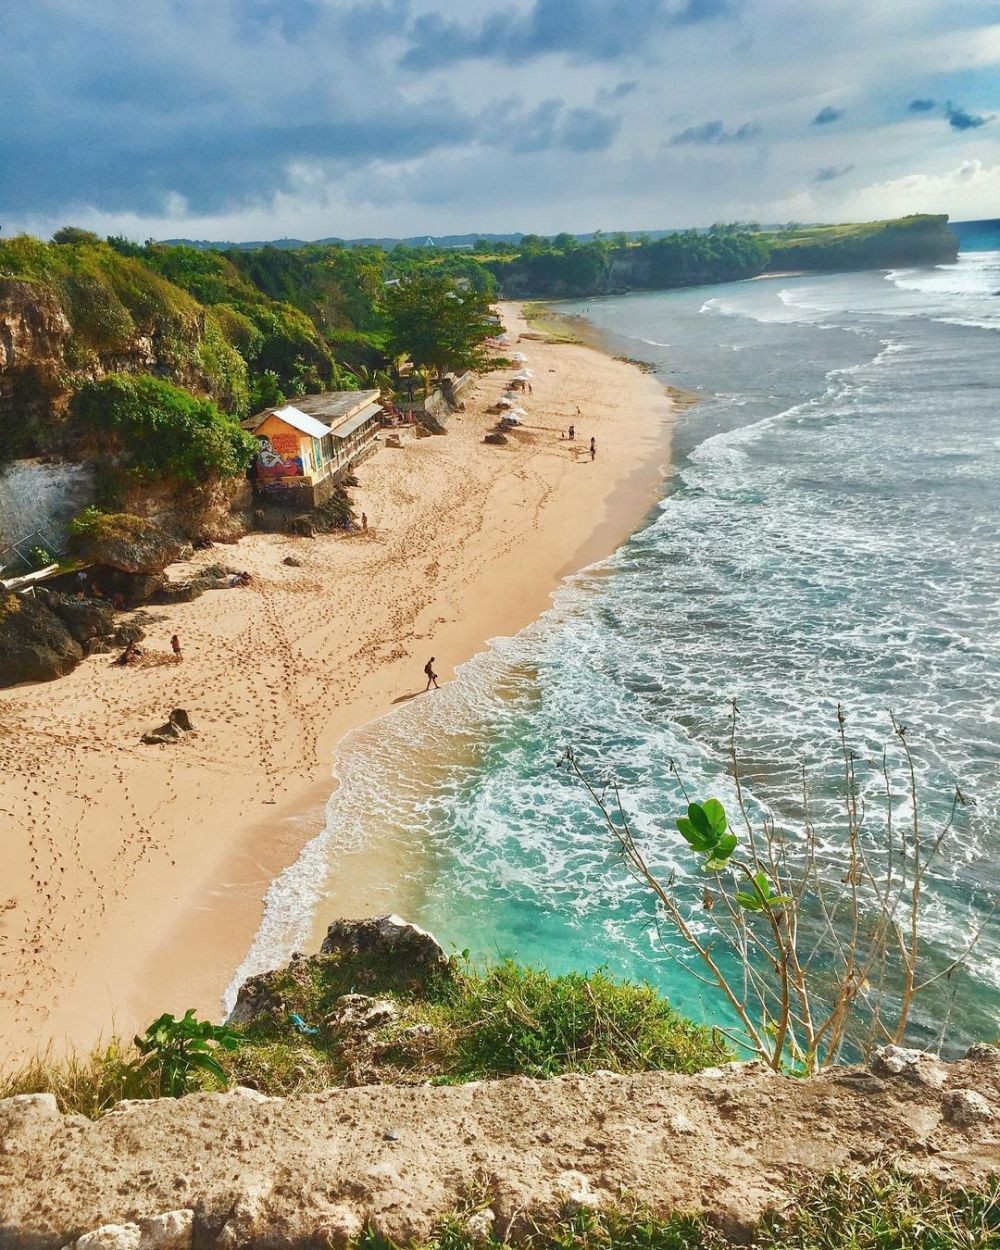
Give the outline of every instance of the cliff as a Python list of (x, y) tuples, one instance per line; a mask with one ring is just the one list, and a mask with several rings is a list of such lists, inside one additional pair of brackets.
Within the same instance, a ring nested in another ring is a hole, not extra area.
[(895, 220), (847, 225), (793, 228), (773, 236), (769, 270), (776, 272), (806, 270), (827, 272), (906, 266), (926, 266), (954, 263), (958, 256), (959, 238), (949, 227), (947, 215), (920, 214)]
[(983, 1186), (1000, 1167), (1000, 1051), (981, 1046), (962, 1062), (947, 1066), (903, 1051), (867, 1069), (843, 1068), (805, 1082), (756, 1065), (730, 1065), (689, 1076), (662, 1074), (570, 1076), (541, 1081), (519, 1078), (439, 1088), (383, 1086), (270, 1099), (249, 1089), (122, 1105), (96, 1122), (60, 1114), (51, 1095), (26, 1095), (0, 1102), (0, 1245), (5, 1250), (57, 1250), (81, 1237), (76, 1250), (133, 1250), (342, 1245), (369, 1227), (402, 1243), (420, 1242), (454, 1210), (472, 1207), (479, 1232), (515, 1237), (566, 1212), (614, 1207), (625, 1194), (661, 1218), (671, 1212), (700, 1213), (742, 1238), (766, 1210), (783, 1208), (802, 1186), (840, 1168), (860, 1169), (890, 1152), (905, 1173), (950, 1185)]

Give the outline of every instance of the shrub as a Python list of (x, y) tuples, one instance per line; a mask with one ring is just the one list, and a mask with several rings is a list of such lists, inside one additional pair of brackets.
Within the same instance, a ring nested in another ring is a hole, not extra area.
[(197, 1075), (204, 1074), (226, 1085), (226, 1075), (216, 1056), (217, 1049), (233, 1051), (240, 1044), (237, 1036), (227, 1028), (197, 1019), (192, 1008), (179, 1020), (167, 1012), (150, 1024), (144, 1034), (134, 1038), (134, 1044), (142, 1058), (136, 1065), (138, 1072), (155, 1080), (160, 1096), (179, 1097), (190, 1090)]
[(232, 418), (223, 414), (212, 401), (195, 397), (183, 389), (148, 375), (116, 375), (85, 384), (73, 399), (73, 414), (82, 426), (94, 432), (112, 436), (119, 465), (139, 476), (155, 478), (170, 477), (196, 483), (212, 477), (233, 477), (245, 471), (256, 451), (256, 441)]
[(456, 1031), (452, 1077), (460, 1080), (520, 1074), (546, 1078), (565, 1072), (668, 1070), (674, 1072), (693, 1072), (728, 1058), (725, 1047), (713, 1038), (711, 1031), (682, 1018), (652, 988), (613, 981), (601, 972), (558, 976), (504, 962), (482, 975), (466, 979), (449, 1014)]

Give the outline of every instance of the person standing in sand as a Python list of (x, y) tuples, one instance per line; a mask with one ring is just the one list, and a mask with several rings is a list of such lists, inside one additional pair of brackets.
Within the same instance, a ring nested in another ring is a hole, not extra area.
[(590, 446), (589, 448), (591, 461), (593, 462), (596, 456), (596, 441), (594, 437), (591, 437), (590, 442)]
[(362, 512), (361, 519), (361, 523), (363, 532), (368, 533), (368, 520), (366, 512)]
[(183, 659), (181, 645), (179, 640), (179, 636), (175, 633), (170, 640), (170, 644), (176, 661), (179, 662)]
[(436, 672), (434, 672), (433, 665), (436, 658), (432, 656), (424, 667), (424, 672), (427, 677), (427, 684), (425, 688), (425, 692), (429, 691), (432, 685), (435, 689), (439, 689)]

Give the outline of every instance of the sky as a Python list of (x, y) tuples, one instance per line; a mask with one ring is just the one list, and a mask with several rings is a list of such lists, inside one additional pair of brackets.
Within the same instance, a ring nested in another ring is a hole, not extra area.
[(920, 211), (950, 213), (954, 220), (1000, 216), (1000, 0), (511, 0), (504, 4), (465, 0), (7, 0), (0, 32), (0, 222), (4, 236), (26, 230), (44, 237), (65, 223), (139, 239), (185, 237), (220, 240), (662, 229), (740, 220), (767, 223), (872, 219)]

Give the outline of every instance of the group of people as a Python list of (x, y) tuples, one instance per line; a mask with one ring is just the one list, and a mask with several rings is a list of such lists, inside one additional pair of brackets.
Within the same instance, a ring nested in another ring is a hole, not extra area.
[[(594, 461), (596, 454), (596, 438), (591, 436), (589, 446), (590, 460)], [(571, 423), (568, 429), (568, 434), (561, 434), (561, 438), (568, 438), (569, 441), (575, 441), (575, 425)]]
[[(129, 666), (138, 664), (145, 655), (145, 650), (134, 640), (130, 640), (124, 650), (113, 663), (116, 666)], [(176, 633), (171, 636), (170, 643), (175, 662), (181, 662), (183, 658), (182, 648), (179, 637)]]

